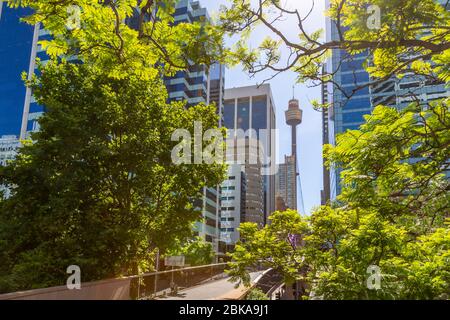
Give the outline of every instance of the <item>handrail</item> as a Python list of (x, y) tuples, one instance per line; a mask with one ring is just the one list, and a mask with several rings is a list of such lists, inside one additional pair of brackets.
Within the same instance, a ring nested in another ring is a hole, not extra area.
[(258, 285), (258, 283), (263, 277), (265, 275), (272, 270), (274, 269), (270, 268), (265, 270), (253, 280), (250, 286), (245, 288), (245, 291), (241, 294), (237, 300), (244, 300), (248, 293)]
[[(47, 299), (54, 299), (62, 296), (65, 297), (80, 297), (83, 299), (98, 299), (99, 297), (102, 299), (110, 299), (110, 296), (98, 295), (99, 292), (105, 292), (105, 289), (96, 289), (96, 287), (104, 287), (103, 285), (120, 282), (129, 283), (135, 279), (142, 279), (149, 276), (155, 276), (163, 274), (169, 274), (173, 272), (176, 272), (210, 268), (213, 269), (214, 267), (223, 266), (227, 264), (225, 261), (224, 263), (220, 263), (176, 269), (153, 272), (143, 274), (98, 280), (87, 282), (82, 282), (82, 290), (69, 290), (66, 285), (57, 286), (12, 292), (0, 294), (0, 300), (18, 299), (36, 296), (37, 297), (47, 297)], [(122, 287), (119, 291), (123, 292)], [(85, 293), (87, 289), (89, 292)], [(139, 286), (140, 288), (140, 281)]]
[(133, 279), (145, 277), (155, 275), (165, 274), (174, 272), (187, 271), (197, 269), (210, 267), (227, 265), (229, 263), (216, 263), (218, 264), (213, 264), (197, 266), (183, 268), (170, 270), (159, 271), (148, 273), (144, 273), (139, 275), (135, 275), (123, 277), (120, 279)]
[(273, 293), (274, 292), (281, 287), (285, 285), (285, 283), (283, 282), (279, 283), (278, 283), (271, 287), (266, 294), (266, 295), (270, 297)]

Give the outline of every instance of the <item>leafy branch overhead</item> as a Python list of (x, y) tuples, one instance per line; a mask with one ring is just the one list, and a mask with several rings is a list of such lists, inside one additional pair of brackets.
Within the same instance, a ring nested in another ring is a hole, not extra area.
[(203, 18), (192, 23), (175, 21), (173, 14), (175, 10), (175, 0), (107, 0), (103, 1), (91, 0), (8, 0), (9, 5), (14, 7), (21, 6), (32, 8), (34, 13), (23, 19), (31, 24), (41, 23), (43, 28), (50, 32), (52, 39), (39, 42), (51, 57), (76, 55), (83, 60), (94, 60), (99, 69), (108, 67), (112, 76), (120, 78), (128, 69), (138, 70), (142, 77), (151, 77), (160, 67), (167, 74), (186, 69), (193, 64), (202, 64), (209, 66), (218, 61), (223, 60), (227, 52), (223, 46), (222, 32), (208, 21)]
[[(221, 8), (220, 19), (222, 28), (227, 35), (238, 33), (243, 35), (233, 48), (235, 62), (243, 64), (244, 68), (252, 74), (267, 71), (271, 74), (270, 79), (283, 72), (290, 70), (297, 73), (299, 82), (311, 82), (315, 85), (330, 82), (348, 98), (363, 88), (380, 83), (394, 76), (400, 77), (406, 73), (411, 72), (433, 78), (437, 81), (450, 81), (450, 13), (446, 4), (433, 0), (386, 1), (382, 0), (332, 0), (326, 14), (330, 20), (331, 30), (337, 34), (336, 40), (326, 38), (321, 28), (310, 32), (306, 26), (311, 22), (313, 10), (318, 10), (316, 0), (306, 1), (305, 5), (311, 5), (311, 9), (305, 13), (293, 8), (281, 0), (232, 0), (230, 4)], [(343, 55), (342, 60), (352, 61), (361, 53), (366, 53), (364, 64), (373, 79), (367, 84), (358, 86), (351, 92), (345, 91), (333, 77), (340, 68), (330, 71), (323, 67), (332, 52), (339, 52)], [(258, 29), (263, 30), (268, 34), (267, 38), (253, 49), (248, 43), (253, 40), (252, 33)], [(369, 8), (377, 8), (379, 24), (374, 27), (370, 24), (370, 20), (375, 12)], [(295, 26), (297, 32), (292, 35), (285, 32), (287, 26)]]
[[(328, 163), (342, 168), (343, 190), (337, 201), (315, 209), (309, 217), (302, 217), (296, 211), (276, 212), (270, 216), (271, 223), (260, 230), (253, 223), (245, 223), (240, 226), (241, 240), (232, 254), (228, 273), (236, 280), (249, 284), (248, 267), (260, 265), (273, 268), (283, 275), (288, 283), (298, 280), (306, 285), (305, 298), (342, 299), (448, 299), (450, 287), (450, 183), (448, 179), (450, 146), (450, 114), (447, 100), (433, 103), (427, 111), (418, 111), (412, 107), (400, 112), (388, 107), (377, 107), (372, 115), (366, 116), (366, 123), (358, 130), (352, 130), (338, 136), (337, 146), (327, 146), (325, 153)], [(380, 288), (374, 289), (367, 285), (370, 267), (380, 268)], [(289, 234), (301, 236), (300, 244), (293, 247)]]

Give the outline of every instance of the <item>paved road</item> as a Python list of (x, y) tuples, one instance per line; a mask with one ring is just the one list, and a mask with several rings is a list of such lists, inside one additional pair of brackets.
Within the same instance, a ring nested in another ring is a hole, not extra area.
[[(177, 296), (158, 297), (158, 300), (216, 300), (237, 299), (244, 293), (246, 289), (242, 286), (236, 289), (234, 287), (235, 283), (228, 281), (229, 278), (213, 281), (206, 284), (201, 285), (186, 289), (179, 292)], [(253, 281), (263, 272), (262, 271), (256, 272), (250, 274), (252, 281)]]

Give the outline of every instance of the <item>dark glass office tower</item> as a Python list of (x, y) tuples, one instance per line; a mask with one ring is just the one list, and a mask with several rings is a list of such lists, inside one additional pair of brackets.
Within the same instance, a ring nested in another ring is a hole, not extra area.
[(50, 39), (50, 35), (38, 25), (32, 26), (20, 21), (21, 18), (31, 14), (31, 9), (23, 8), (10, 9), (0, 0), (0, 103), (0, 135), (14, 135), (19, 136), (23, 139), (29, 137), (30, 131), (37, 131), (39, 128), (37, 121), (44, 111), (44, 107), (37, 104), (33, 98), (31, 90), (26, 88), (21, 77), (23, 72), (27, 72), (29, 76), (35, 72), (36, 66), (35, 62), (38, 57), (43, 63), (49, 58), (37, 43), (40, 40)]
[[(242, 130), (248, 137), (260, 142), (264, 149), (264, 159), (260, 159), (262, 167), (269, 167), (274, 165), (275, 159), (275, 141), (274, 130), (276, 129), (275, 114), (275, 109), (271, 89), (269, 84), (264, 84), (259, 87), (253, 86), (225, 89), (224, 116), (224, 125), (227, 129)], [(267, 174), (262, 175), (260, 170), (254, 170), (260, 164), (246, 164), (247, 191), (246, 200), (246, 215), (261, 216), (261, 224), (265, 224), (269, 215), (275, 211), (275, 172), (266, 172)], [(260, 197), (257, 185), (261, 175), (263, 180), (263, 197)], [(255, 136), (249, 137), (250, 133)]]

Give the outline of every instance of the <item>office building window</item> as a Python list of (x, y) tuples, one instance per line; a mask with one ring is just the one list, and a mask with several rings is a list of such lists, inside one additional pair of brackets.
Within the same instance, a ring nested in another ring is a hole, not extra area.
[(252, 102), (252, 128), (256, 130), (259, 139), (259, 130), (267, 128), (267, 96), (263, 95), (265, 96), (259, 96), (253, 97)]
[(250, 98), (240, 98), (238, 99), (237, 112), (237, 128), (242, 129), (246, 132), (249, 128), (250, 112)]
[(235, 100), (226, 100), (224, 103), (224, 126), (228, 129), (234, 129), (235, 108)]
[(342, 110), (359, 109), (370, 109), (371, 106), (369, 98), (364, 98), (362, 99), (355, 99), (345, 100), (343, 106)]
[(368, 111), (357, 112), (343, 113), (343, 121), (347, 123), (359, 123), (364, 122), (364, 120), (363, 116), (370, 113), (369, 109)]

